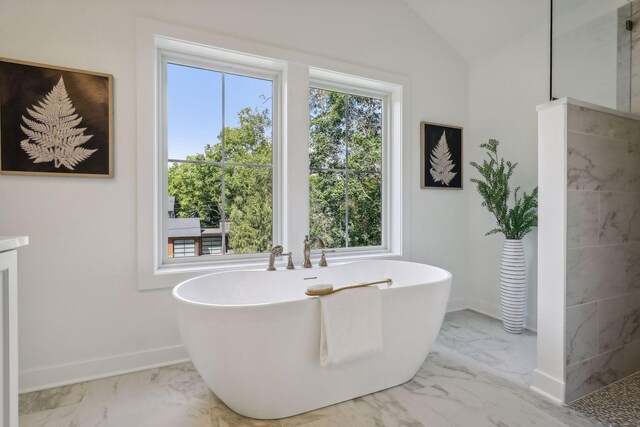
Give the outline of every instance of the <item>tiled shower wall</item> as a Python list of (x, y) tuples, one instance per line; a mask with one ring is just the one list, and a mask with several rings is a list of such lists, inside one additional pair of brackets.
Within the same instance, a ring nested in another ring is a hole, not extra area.
[(640, 121), (569, 104), (567, 120), (567, 250), (566, 305), (566, 402), (572, 401), (640, 369)]
[[(630, 88), (631, 92), (630, 101), (630, 111), (635, 114), (640, 114), (640, 0), (634, 0), (632, 3), (632, 16), (631, 20), (634, 28), (631, 34), (631, 77)], [(619, 80), (624, 78), (624, 70), (624, 66), (625, 54), (619, 54), (618, 76)], [(624, 43), (620, 43), (620, 36), (619, 38), (619, 48), (624, 49)]]

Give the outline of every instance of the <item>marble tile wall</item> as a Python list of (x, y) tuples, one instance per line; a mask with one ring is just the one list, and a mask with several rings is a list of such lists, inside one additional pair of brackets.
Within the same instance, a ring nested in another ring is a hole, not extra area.
[(568, 104), (567, 131), (567, 253), (566, 302), (566, 401), (570, 402), (640, 369), (640, 121)]
[[(631, 55), (630, 59), (631, 63), (631, 79), (630, 86), (631, 92), (630, 111), (635, 114), (640, 114), (640, 0), (634, 0), (632, 3), (632, 15), (631, 19), (634, 25), (634, 29), (631, 34)], [(619, 68), (619, 79), (621, 73)]]

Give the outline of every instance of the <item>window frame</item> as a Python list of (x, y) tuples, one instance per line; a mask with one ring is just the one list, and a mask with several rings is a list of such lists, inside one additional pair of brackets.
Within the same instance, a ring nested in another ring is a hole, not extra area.
[(252, 57), (235, 52), (236, 60), (216, 58), (215, 49), (207, 56), (165, 47), (158, 47), (156, 74), (157, 87), (156, 118), (156, 140), (154, 144), (158, 154), (157, 158), (155, 183), (156, 189), (156, 214), (155, 223), (159, 226), (156, 230), (156, 270), (170, 269), (175, 266), (192, 267), (211, 265), (223, 265), (237, 263), (250, 263), (268, 258), (269, 253), (241, 254), (214, 254), (189, 257), (169, 257), (166, 247), (168, 236), (168, 218), (166, 214), (169, 206), (168, 197), (168, 170), (167, 69), (167, 64), (173, 64), (271, 81), (272, 86), (272, 161), (270, 166), (272, 178), (272, 241), (282, 241), (282, 221), (280, 175), (278, 171), (280, 167), (280, 155), (282, 143), (280, 131), (281, 103), (281, 70), (277, 68), (269, 68), (238, 62), (244, 55), (249, 62)]
[[(388, 91), (373, 88), (358, 84), (358, 80), (362, 83), (366, 82), (366, 79), (353, 76), (349, 76), (355, 81), (348, 83), (342, 82), (336, 78), (314, 76), (312, 71), (307, 90), (312, 88), (343, 93), (351, 95), (380, 99), (382, 103), (382, 116), (381, 183), (381, 244), (374, 246), (353, 246), (330, 248), (336, 251), (338, 256), (343, 255), (379, 252), (385, 252), (389, 250), (390, 232), (391, 234), (389, 219), (390, 213), (389, 196), (390, 182), (392, 178), (390, 174), (391, 170), (389, 166), (390, 140), (390, 129), (392, 125), (390, 113), (390, 107), (392, 94)], [(308, 175), (311, 174), (310, 162), (307, 166)], [(344, 169), (348, 171), (348, 166)]]
[[(302, 244), (305, 234), (309, 234), (308, 222), (309, 170), (308, 145), (309, 125), (308, 96), (309, 80), (321, 79), (345, 86), (354, 85), (390, 93), (389, 151), (386, 164), (389, 183), (386, 207), (389, 240), (386, 249), (354, 248), (328, 256), (330, 265), (365, 259), (404, 259), (409, 246), (409, 236), (402, 224), (409, 219), (406, 205), (412, 199), (411, 169), (403, 166), (414, 152), (410, 122), (411, 114), (411, 79), (406, 75), (301, 51), (292, 50), (245, 39), (144, 18), (136, 18), (136, 73), (134, 89), (136, 93), (136, 117), (132, 120), (136, 126), (136, 170), (131, 172), (136, 183), (131, 191), (137, 205), (136, 218), (137, 290), (142, 291), (174, 287), (178, 283), (203, 274), (237, 270), (265, 270), (267, 255), (251, 259), (198, 262), (163, 265), (159, 256), (166, 245), (159, 237), (159, 220), (164, 212), (163, 197), (158, 191), (159, 171), (164, 165), (159, 159), (157, 106), (159, 101), (158, 51), (162, 49), (270, 70), (281, 73), (280, 98), (282, 113), (278, 119), (280, 148), (275, 159), (280, 166), (275, 170), (274, 179), (278, 184), (274, 190), (279, 192), (278, 205), (272, 207), (279, 210), (278, 226), (282, 237), (277, 243), (292, 251), (296, 269), (302, 263)], [(312, 263), (316, 268), (321, 252), (316, 249), (311, 252)], [(276, 258), (276, 266), (279, 270), (286, 265), (286, 257)]]

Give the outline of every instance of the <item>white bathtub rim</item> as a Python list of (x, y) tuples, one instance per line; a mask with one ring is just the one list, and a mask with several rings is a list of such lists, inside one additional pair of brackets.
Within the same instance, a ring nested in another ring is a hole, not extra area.
[[(176, 285), (172, 290), (172, 294), (176, 302), (183, 303), (195, 306), (208, 307), (225, 310), (232, 310), (246, 308), (272, 307), (304, 300), (318, 299), (318, 296), (308, 296), (303, 293), (299, 298), (280, 301), (273, 301), (250, 303), (230, 304), (207, 303), (192, 300), (179, 295), (180, 288), (189, 284), (197, 280), (201, 280), (206, 277), (212, 277), (229, 274), (231, 272), (214, 272), (188, 279)], [(351, 261), (340, 263), (336, 263), (327, 267), (315, 267), (307, 271), (313, 271), (331, 269), (349, 264), (360, 263), (372, 263), (387, 262), (395, 264), (415, 265), (419, 265), (432, 268), (444, 274), (444, 277), (440, 279), (414, 283), (400, 286), (385, 286), (380, 288), (381, 292), (391, 291), (403, 288), (410, 288), (416, 286), (423, 286), (429, 284), (436, 284), (452, 280), (452, 275), (449, 271), (442, 268), (428, 264), (408, 261), (390, 260), (367, 260), (363, 261)], [(249, 269), (240, 271), (253, 272), (267, 272), (263, 269)], [(235, 274), (239, 271), (234, 271)]]

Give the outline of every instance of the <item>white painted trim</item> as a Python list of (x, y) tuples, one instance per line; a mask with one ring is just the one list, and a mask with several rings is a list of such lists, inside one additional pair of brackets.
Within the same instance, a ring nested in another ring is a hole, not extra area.
[(0, 252), (3, 252), (20, 248), (20, 247), (28, 245), (29, 241), (28, 236), (0, 236)]
[(566, 342), (565, 338), (566, 320), (566, 252), (567, 166), (567, 100), (561, 100), (538, 111), (538, 177), (539, 197), (538, 214), (539, 218), (538, 231), (538, 302), (537, 313), (538, 321), (537, 364), (536, 371), (541, 373), (534, 377), (534, 385), (540, 392), (564, 400), (564, 383), (566, 372)]
[(175, 364), (190, 360), (185, 348), (182, 344), (145, 351), (118, 355), (101, 358), (87, 360), (66, 364), (49, 366), (21, 371), (19, 375), (20, 393), (24, 393), (92, 380)]
[(530, 386), (530, 390), (543, 396), (554, 403), (562, 405), (564, 403), (565, 385), (564, 381), (561, 381), (537, 369), (535, 369), (532, 374), (532, 385)]
[(13, 245), (13, 249), (0, 252), (0, 373), (0, 423), (7, 427), (18, 427), (18, 372), (19, 366), (18, 343), (18, 266), (17, 245)]
[(529, 314), (528, 313), (525, 317), (525, 328), (533, 332), (537, 333), (537, 317)]
[(469, 297), (468, 300), (469, 305), (469, 309), (493, 318), (496, 319), (501, 320), (500, 307), (493, 302), (487, 301), (472, 297)]

